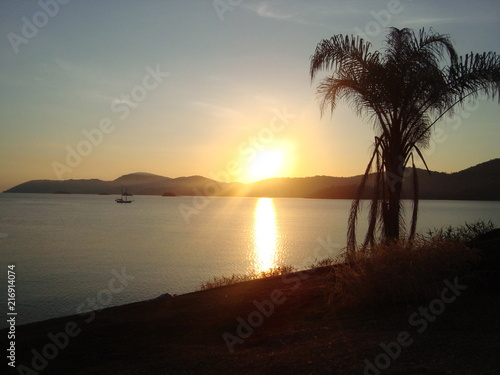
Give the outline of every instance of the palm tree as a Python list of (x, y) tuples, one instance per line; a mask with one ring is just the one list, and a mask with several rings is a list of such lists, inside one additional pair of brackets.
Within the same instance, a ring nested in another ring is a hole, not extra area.
[(348, 225), (348, 250), (356, 250), (356, 225), (361, 195), (371, 179), (374, 188), (368, 218), (368, 229), (363, 246), (373, 245), (378, 228), (382, 240), (393, 240), (399, 238), (405, 229), (402, 217), (401, 194), (406, 167), (410, 168), (413, 191), (413, 209), (409, 235), (410, 240), (414, 236), (418, 217), (418, 177), (415, 166), (415, 160), (418, 156), (428, 168), (421, 151), (428, 145), (433, 125), (446, 114), (450, 114), (466, 100), (475, 101), (482, 95), (492, 99), (500, 95), (500, 60), (496, 53), (468, 54), (463, 57), (458, 57), (449, 36), (422, 29), (417, 33), (410, 29), (389, 28), (384, 51), (371, 51), (371, 44), (358, 37), (337, 35), (318, 44), (310, 62), (310, 72), (311, 82), (321, 70), (333, 70), (333, 74), (322, 79), (317, 88), (322, 116), (328, 107), (332, 113), (340, 99), (346, 100), (359, 115), (368, 115), (376, 133), (371, 157), (351, 207)]

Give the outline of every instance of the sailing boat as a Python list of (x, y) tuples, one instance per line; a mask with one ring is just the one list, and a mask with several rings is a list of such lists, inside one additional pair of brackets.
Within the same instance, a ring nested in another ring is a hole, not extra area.
[(133, 194), (127, 192), (127, 190), (126, 188), (124, 193), (122, 188), (122, 191), (121, 198), (119, 198), (115, 199), (116, 203), (131, 203), (134, 201), (128, 199), (129, 196), (133, 196)]

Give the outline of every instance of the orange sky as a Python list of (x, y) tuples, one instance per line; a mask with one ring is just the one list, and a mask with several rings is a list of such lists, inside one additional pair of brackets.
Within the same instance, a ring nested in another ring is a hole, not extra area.
[[(375, 48), (380, 48), (385, 34), (381, 17), (388, 14), (391, 25), (398, 27), (433, 27), (436, 31), (452, 35), (459, 53), (499, 50), (499, 3), (489, 1), (445, 3), (427, 2), (406, 2), (389, 14), (386, 1), (292, 1), (288, 2), (245, 1), (221, 15), (209, 1), (172, 2), (150, 1), (147, 7), (136, 1), (119, 2), (71, 2), (64, 6), (31, 36), (24, 20), (32, 21), (35, 14), (41, 11), (37, 2), (1, 2), (0, 13), (6, 15), (3, 30), (10, 36), (0, 39), (0, 191), (31, 179), (69, 179), (92, 178), (112, 180), (124, 174), (141, 171), (172, 177), (196, 174), (214, 178), (245, 182), (273, 176), (354, 175), (363, 173), (373, 139), (371, 124), (357, 117), (344, 103), (321, 120), (315, 94), (315, 83), (311, 84), (308, 76), (309, 58), (318, 42), (335, 34), (362, 34), (371, 40)], [(498, 104), (481, 100), (476, 106), (468, 106), (455, 117), (439, 123), (426, 155), (429, 167), (434, 170), (452, 172), (498, 157)], [(24, 38), (26, 43), (11, 38), (14, 34)]]

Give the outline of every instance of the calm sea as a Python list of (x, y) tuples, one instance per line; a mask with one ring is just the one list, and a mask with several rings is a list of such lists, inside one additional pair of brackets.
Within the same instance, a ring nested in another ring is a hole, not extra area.
[[(25, 194), (0, 194), (0, 241), (2, 286), (7, 284), (7, 265), (15, 263), (17, 322), (21, 324), (90, 310), (91, 301), (95, 300), (98, 307), (107, 307), (154, 298), (164, 293), (179, 294), (194, 291), (204, 282), (215, 276), (264, 270), (281, 265), (292, 265), (300, 269), (309, 266), (314, 260), (338, 254), (345, 245), (346, 225), (351, 200), (328, 200), (281, 198), (212, 198), (135, 196), (133, 204), (116, 204), (113, 196)], [(452, 201), (422, 201), (420, 207), (419, 230), (462, 224), (480, 219), (491, 220), (496, 224), (500, 223), (500, 202)], [(366, 227), (363, 213), (358, 227), (363, 231)], [(6, 312), (6, 287), (2, 304)], [(6, 326), (2, 318), (1, 327)]]

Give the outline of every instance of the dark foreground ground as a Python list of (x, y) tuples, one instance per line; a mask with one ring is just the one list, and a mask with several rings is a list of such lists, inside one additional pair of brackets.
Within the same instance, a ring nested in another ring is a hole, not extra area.
[[(304, 273), (253, 281), (179, 296), (168, 299), (142, 302), (104, 310), (92, 315), (72, 316), (16, 327), (16, 370), (6, 365), (7, 331), (0, 332), (3, 353), (2, 368), (17, 374), (297, 374), (399, 374), (404, 375), (431, 374), (500, 374), (500, 296), (494, 284), (498, 284), (498, 264), (488, 259), (487, 265), (497, 272), (490, 280), (487, 286), (473, 285), (457, 292), (454, 301), (378, 310), (361, 309), (338, 311), (326, 305), (324, 293), (328, 283), (328, 270), (323, 268)], [(498, 239), (487, 246), (498, 252)], [(224, 337), (234, 349), (231, 353)]]

